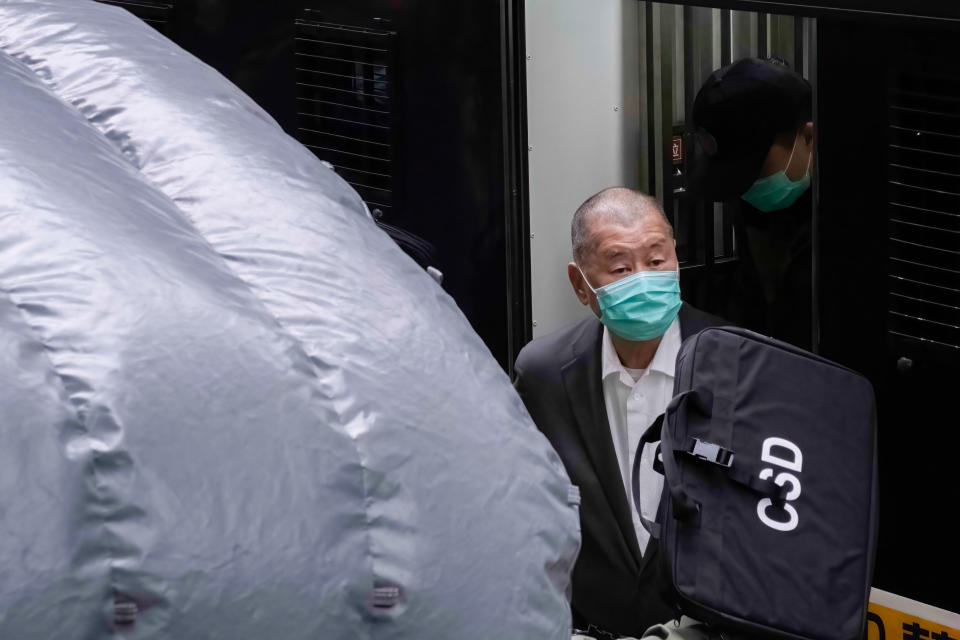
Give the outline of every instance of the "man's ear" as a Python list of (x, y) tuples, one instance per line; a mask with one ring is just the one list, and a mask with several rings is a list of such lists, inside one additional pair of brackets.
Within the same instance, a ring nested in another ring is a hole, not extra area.
[(814, 124), (812, 121), (804, 124), (801, 128), (801, 135), (803, 136), (805, 143), (809, 146), (813, 144), (815, 137), (815, 131)]
[(590, 305), (591, 296), (591, 292), (577, 266), (573, 261), (568, 264), (568, 278), (577, 297), (583, 305)]

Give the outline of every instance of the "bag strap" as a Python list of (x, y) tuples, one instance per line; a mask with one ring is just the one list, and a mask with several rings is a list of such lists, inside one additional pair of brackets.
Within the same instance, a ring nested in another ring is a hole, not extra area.
[(786, 500), (786, 495), (790, 492), (787, 486), (776, 484), (772, 478), (763, 479), (752, 470), (736, 464), (727, 469), (727, 474), (730, 479), (747, 488), (755, 493), (765, 497), (770, 498), (773, 503), (781, 507)]
[(664, 414), (660, 414), (641, 436), (636, 451), (632, 467), (632, 493), (634, 505), (637, 511), (641, 525), (645, 528), (652, 538), (660, 539), (660, 525), (644, 517), (641, 505), (639, 486), (639, 480), (641, 455), (645, 445), (660, 441)]
[[(641, 455), (645, 446), (662, 439), (662, 425), (667, 414), (674, 415), (680, 408), (684, 408), (689, 404), (704, 415), (709, 416), (712, 410), (713, 396), (709, 391), (701, 389), (681, 392), (670, 401), (664, 413), (659, 415), (641, 437), (635, 453), (632, 472), (633, 501), (641, 524), (655, 540), (660, 538), (660, 525), (644, 517), (641, 507), (639, 480)], [(679, 482), (679, 470), (671, 456), (661, 455), (665, 480), (665, 487), (669, 490), (673, 506), (674, 518), (685, 520), (695, 517), (699, 514), (699, 505), (690, 500)]]
[[(674, 519), (682, 521), (698, 521), (700, 512), (700, 505), (691, 499), (686, 492), (676, 460), (674, 451), (675, 443), (671, 442), (669, 430), (666, 434), (666, 441), (661, 443), (664, 450), (673, 455), (662, 455), (664, 470), (665, 480), (670, 492)], [(692, 389), (677, 394), (668, 405), (665, 414), (673, 417), (674, 421), (677, 416), (693, 410), (708, 418), (712, 416), (714, 400), (712, 393), (706, 389)]]
[(688, 437), (683, 448), (673, 450), (675, 456), (683, 454), (696, 460), (722, 467), (729, 478), (756, 493), (769, 498), (775, 503), (782, 504), (788, 491), (786, 487), (775, 483), (771, 478), (762, 478), (744, 465), (735, 461), (735, 455), (733, 451), (716, 444), (704, 441), (694, 437)]
[[(673, 455), (660, 455), (666, 488), (670, 493), (674, 518), (683, 521), (699, 517), (700, 506), (688, 496), (680, 479), (679, 469), (675, 457), (682, 455), (688, 456), (700, 461), (722, 467), (729, 479), (762, 496), (770, 498), (776, 504), (782, 504), (788, 491), (787, 487), (775, 483), (772, 478), (762, 478), (744, 465), (735, 463), (735, 452), (720, 446), (689, 436), (682, 447), (672, 449)], [(693, 409), (709, 418), (712, 412), (713, 398), (709, 391), (701, 389), (682, 392), (673, 398), (664, 413), (659, 415), (639, 439), (632, 467), (632, 487), (633, 501), (641, 524), (653, 538), (660, 539), (661, 527), (659, 523), (649, 520), (643, 515), (639, 486), (641, 454), (645, 446), (663, 439), (663, 423), (667, 414), (675, 415), (681, 410)], [(656, 459), (653, 467), (659, 471)]]

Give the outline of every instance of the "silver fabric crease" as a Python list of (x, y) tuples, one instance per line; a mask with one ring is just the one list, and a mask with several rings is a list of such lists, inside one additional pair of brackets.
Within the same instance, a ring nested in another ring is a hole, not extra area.
[(570, 614), (565, 596), (579, 543), (578, 516), (560, 460), (533, 425), (506, 377), (450, 298), (373, 224), (357, 194), (229, 82), (123, 10), (85, 0), (0, 2), (0, 638), (344, 639), (383, 638), (569, 638)]

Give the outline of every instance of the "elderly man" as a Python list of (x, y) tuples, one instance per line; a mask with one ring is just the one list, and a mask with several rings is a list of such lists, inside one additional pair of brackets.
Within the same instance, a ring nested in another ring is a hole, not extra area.
[[(574, 214), (572, 225), (573, 262), (568, 265), (568, 277), (578, 299), (597, 315), (527, 344), (516, 361), (516, 387), (538, 428), (549, 438), (582, 496), (581, 516), (582, 548), (573, 573), (572, 609), (576, 628), (639, 637), (648, 626), (671, 619), (677, 613), (659, 595), (663, 582), (656, 542), (650, 540), (633, 506), (630, 473), (633, 454), (644, 431), (666, 407), (672, 395), (676, 355), (683, 339), (707, 327), (725, 323), (681, 302), (673, 230), (655, 199), (630, 189), (610, 187), (586, 200)], [(656, 515), (663, 478), (652, 469), (652, 446), (643, 451), (640, 496), (644, 514), (651, 519)]]

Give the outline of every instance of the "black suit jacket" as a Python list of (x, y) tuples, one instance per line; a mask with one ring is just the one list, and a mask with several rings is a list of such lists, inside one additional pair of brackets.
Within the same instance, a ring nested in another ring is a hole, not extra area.
[[(641, 555), (633, 527), (631, 512), (614, 450), (602, 389), (602, 324), (595, 318), (588, 319), (534, 341), (524, 347), (517, 358), (515, 386), (537, 426), (547, 437), (560, 456), (573, 483), (580, 488), (582, 500), (580, 514), (582, 545), (573, 573), (572, 605), (575, 625), (593, 624), (608, 631), (639, 637), (650, 626), (673, 618), (676, 611), (661, 598), (664, 581), (655, 539), (649, 541), (646, 554)], [(707, 327), (728, 324), (683, 303), (679, 313), (680, 329), (683, 340)]]

